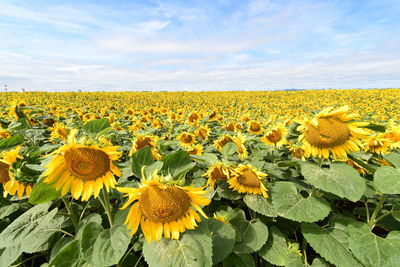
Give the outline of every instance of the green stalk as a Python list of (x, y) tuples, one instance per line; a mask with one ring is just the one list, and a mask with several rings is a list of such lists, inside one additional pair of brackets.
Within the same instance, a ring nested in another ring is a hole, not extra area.
[(324, 160), (325, 159), (321, 157), (319, 158), (318, 159), (318, 164), (317, 162), (318, 167), (320, 167), (321, 168), (323, 164)]
[[(384, 203), (388, 196), (386, 194), (382, 194), (382, 195), (374, 211), (369, 220), (369, 223), (368, 223), (371, 229), (375, 227), (376, 223), (378, 222), (377, 217)], [(379, 219), (381, 219), (382, 216), (378, 218)]]
[(111, 228), (114, 224), (113, 217), (112, 215), (110, 203), (108, 193), (105, 189), (104, 186), (102, 190), (103, 198), (104, 200), (101, 199), (101, 197), (99, 197), (99, 200), (103, 207), (107, 215), (109, 222)]
[(68, 201), (65, 197), (61, 197), (61, 198), (63, 201), (68, 212), (68, 216), (69, 216), (74, 226), (75, 230), (79, 229), (78, 228), (78, 223), (79, 225), (77, 218), (76, 218), (74, 213), (71, 207), (71, 202)]

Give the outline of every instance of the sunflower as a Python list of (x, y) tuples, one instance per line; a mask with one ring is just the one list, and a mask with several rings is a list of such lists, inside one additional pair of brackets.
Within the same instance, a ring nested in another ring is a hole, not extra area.
[(394, 148), (400, 148), (400, 126), (394, 126), (392, 122), (390, 122), (388, 128), (386, 132), (382, 134), (382, 138), (384, 138), (388, 140), (389, 142), (389, 147), (393, 149)]
[(208, 178), (206, 186), (210, 185), (210, 189), (214, 189), (216, 181), (219, 180), (227, 180), (230, 178), (231, 172), (231, 168), (220, 162), (217, 163), (213, 164), (203, 176), (207, 177)]
[(246, 140), (246, 137), (240, 133), (239, 133), (235, 136), (234, 141), (237, 146), (237, 150), (239, 158), (242, 160), (248, 157), (248, 154), (247, 149), (244, 144)]
[(181, 132), (183, 133), (177, 134), (179, 135), (175, 138), (180, 141), (181, 145), (186, 146), (190, 146), (196, 143), (197, 143), (196, 136), (194, 134), (186, 132)]
[(7, 130), (0, 129), (0, 138), (7, 138), (11, 137), (11, 133)]
[(197, 144), (195, 145), (190, 147), (186, 147), (186, 150), (189, 154), (194, 155), (200, 156), (202, 155), (204, 150), (203, 151), (203, 146), (201, 144)]
[(263, 195), (266, 198), (268, 198), (267, 190), (262, 181), (262, 180), (268, 175), (258, 170), (254, 167), (250, 165), (244, 165), (240, 164), (237, 168), (232, 169), (232, 174), (228, 182), (230, 186), (228, 187), (240, 193), (247, 193)]
[(230, 142), (234, 142), (234, 140), (232, 136), (228, 134), (225, 134), (221, 136), (216, 140), (214, 141), (214, 145), (217, 149), (217, 150), (221, 152), (223, 148), (226, 144)]
[(291, 153), (292, 157), (295, 158), (300, 159), (304, 161), (306, 160), (305, 156), (305, 152), (302, 146), (292, 144), (288, 144), (287, 147)]
[(203, 190), (203, 188), (184, 187), (162, 183), (160, 178), (155, 171), (150, 180), (143, 178), (140, 188), (128, 188), (118, 187), (117, 190), (125, 194), (128, 200), (120, 209), (124, 209), (134, 202), (135, 202), (130, 208), (128, 215), (125, 221), (127, 228), (131, 230), (131, 235), (135, 234), (140, 224), (141, 228), (146, 239), (149, 242), (153, 240), (160, 241), (163, 234), (165, 238), (179, 239), (180, 233), (182, 233), (187, 229), (195, 229), (197, 225), (196, 221), (200, 223), (201, 219), (197, 212), (207, 219), (207, 217), (199, 205), (207, 206), (211, 201), (207, 197), (202, 196), (208, 192)]
[(383, 138), (382, 135), (377, 135), (379, 136), (371, 136), (367, 141), (364, 147), (364, 150), (367, 151), (381, 155), (387, 153), (390, 143), (388, 139)]
[(161, 156), (158, 151), (157, 147), (157, 143), (159, 138), (157, 136), (149, 135), (136, 135), (136, 136), (133, 141), (133, 145), (130, 151), (129, 155), (131, 156), (137, 151), (144, 147), (148, 146), (150, 147), (153, 159), (157, 160), (161, 159)]
[(104, 185), (108, 192), (110, 188), (115, 188), (116, 182), (114, 175), (121, 176), (122, 174), (118, 167), (114, 165), (113, 161), (118, 159), (121, 153), (117, 151), (118, 146), (110, 146), (101, 148), (97, 145), (87, 146), (80, 144), (66, 144), (51, 154), (56, 154), (47, 165), (44, 174), (45, 178), (44, 182), (52, 185), (57, 190), (61, 190), (61, 197), (70, 192), (72, 196), (75, 200), (81, 198), (82, 201), (87, 201), (93, 194), (96, 199), (101, 189)]
[(202, 117), (199, 112), (195, 111), (193, 111), (188, 117), (188, 122), (191, 124), (197, 124), (200, 119), (201, 121), (201, 117)]
[(305, 120), (301, 122), (297, 129), (301, 134), (299, 137), (299, 141), (303, 143), (303, 147), (305, 151), (305, 155), (308, 159), (310, 156), (317, 157), (329, 158), (330, 151), (332, 153), (334, 158), (346, 158), (348, 153), (359, 151), (359, 147), (362, 146), (362, 140), (368, 136), (370, 132), (360, 127), (368, 125), (370, 123), (362, 122), (349, 122), (358, 116), (358, 114), (348, 114), (349, 108), (348, 106), (344, 106), (333, 111), (331, 107), (325, 109), (316, 115), (316, 117), (311, 120)]
[(261, 139), (262, 142), (266, 144), (271, 145), (278, 147), (280, 147), (287, 142), (286, 139), (287, 132), (286, 128), (283, 124), (278, 126), (270, 128), (266, 133)]
[(207, 141), (210, 134), (210, 130), (208, 126), (206, 125), (207, 126), (202, 126), (198, 128), (195, 132), (196, 136), (197, 136), (206, 141)]
[(51, 141), (56, 139), (59, 138), (64, 141), (66, 141), (69, 133), (69, 131), (65, 126), (63, 123), (55, 122), (52, 128), (50, 128), (51, 130), (50, 139)]
[(247, 122), (248, 132), (254, 135), (258, 135), (262, 133), (264, 130), (264, 129), (261, 124), (256, 121), (252, 120), (251, 120)]

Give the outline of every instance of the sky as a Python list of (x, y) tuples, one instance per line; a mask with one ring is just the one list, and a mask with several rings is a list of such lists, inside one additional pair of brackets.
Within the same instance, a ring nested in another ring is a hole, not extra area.
[(259, 90), (341, 88), (387, 88), (400, 87), (400, 0), (249, 0), (133, 1), (76, 0), (65, 1), (49, 0), (0, 0), (0, 91), (7, 85), (9, 91), (27, 90), (68, 91), (119, 91), (166, 90), (176, 91), (233, 90)]

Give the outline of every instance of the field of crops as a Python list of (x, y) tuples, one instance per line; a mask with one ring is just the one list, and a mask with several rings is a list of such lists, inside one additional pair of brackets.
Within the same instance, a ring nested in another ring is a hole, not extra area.
[(0, 94), (0, 261), (0, 266), (156, 266), (287, 266), (291, 267), (358, 266), (399, 266), (400, 253), (400, 89), (370, 90), (321, 90), (266, 92), (130, 92), (56, 93), (34, 92)]

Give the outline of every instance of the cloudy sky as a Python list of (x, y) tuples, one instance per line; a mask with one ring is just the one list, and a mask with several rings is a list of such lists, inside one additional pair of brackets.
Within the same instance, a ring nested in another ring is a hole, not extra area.
[(73, 0), (69, 1), (43, 0), (0, 0), (0, 90), (7, 83), (9, 90), (45, 90), (56, 91), (81, 89), (85, 91), (102, 90), (272, 90), (290, 88), (375, 88), (400, 87), (400, 0), (253, 0), (129, 1)]

